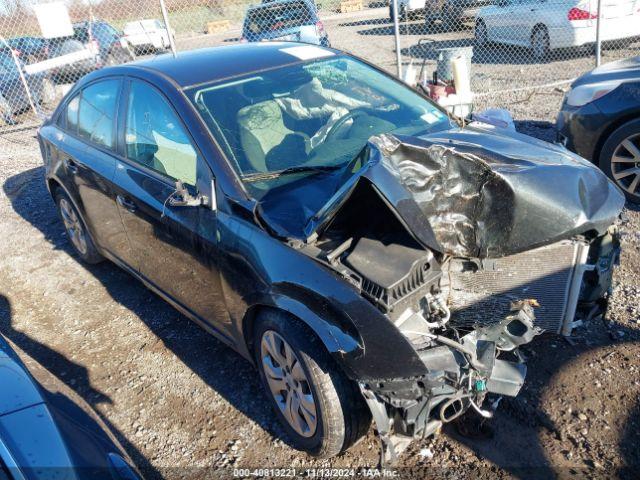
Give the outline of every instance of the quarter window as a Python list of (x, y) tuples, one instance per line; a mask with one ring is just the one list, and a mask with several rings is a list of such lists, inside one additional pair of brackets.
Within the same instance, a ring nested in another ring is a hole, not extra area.
[[(108, 80), (91, 85), (83, 90), (80, 102), (78, 120), (78, 135), (100, 146), (113, 149), (114, 145), (114, 120), (117, 108), (117, 102), (119, 87), (119, 80)], [(67, 127), (70, 128), (69, 117), (67, 117)]]
[(77, 131), (78, 117), (79, 103), (80, 95), (76, 95), (67, 105), (66, 110), (66, 129), (74, 133), (78, 132)]
[(195, 185), (198, 157), (189, 137), (174, 111), (166, 101), (163, 96), (152, 87), (142, 83), (134, 81), (131, 85), (130, 93), (128, 102), (125, 143), (128, 158), (173, 179), (180, 180), (191, 185)]

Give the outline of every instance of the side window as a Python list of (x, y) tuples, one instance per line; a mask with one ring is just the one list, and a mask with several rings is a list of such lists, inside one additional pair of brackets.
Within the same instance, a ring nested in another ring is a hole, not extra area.
[(198, 159), (197, 153), (176, 114), (161, 94), (152, 87), (146, 84), (134, 81), (131, 86), (128, 103), (125, 139), (127, 157), (158, 172), (191, 185), (195, 185)]
[(67, 104), (66, 109), (65, 115), (66, 119), (66, 130), (76, 133), (77, 131), (78, 119), (78, 115), (80, 95), (78, 94)]
[(79, 109), (78, 124), (78, 135), (100, 146), (112, 149), (114, 148), (114, 121), (116, 114), (120, 80), (106, 80), (91, 85), (82, 91)]

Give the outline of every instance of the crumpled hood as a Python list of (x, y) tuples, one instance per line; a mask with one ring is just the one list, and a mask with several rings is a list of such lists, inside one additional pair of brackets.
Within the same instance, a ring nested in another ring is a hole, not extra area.
[[(417, 137), (382, 135), (370, 138), (366, 152), (369, 162), (344, 184), (337, 185), (331, 176), (315, 179), (315, 194), (308, 197), (309, 184), (302, 189), (295, 188), (263, 205), (263, 216), (277, 235), (307, 239), (326, 227), (346, 202), (358, 183), (367, 182), (378, 192), (416, 239), (426, 247), (450, 255), (486, 258), (509, 255), (591, 232), (602, 234), (615, 222), (624, 205), (624, 197), (617, 187), (595, 166), (564, 148), (507, 130), (466, 127), (462, 129), (451, 129)], [(318, 185), (328, 189), (326, 198), (318, 194)]]
[[(584, 159), (561, 147), (513, 132), (495, 129), (468, 128), (449, 130), (417, 138), (381, 136), (370, 139), (371, 157), (380, 161), (366, 173), (383, 195), (389, 199), (410, 230), (427, 246), (431, 238), (435, 238), (439, 251), (459, 256), (482, 257), (497, 257), (520, 252), (592, 231), (603, 234), (619, 215), (624, 205), (624, 197), (618, 189), (600, 170)], [(389, 175), (408, 193), (404, 199), (398, 197), (398, 191), (393, 187), (388, 191)], [(427, 231), (416, 223), (415, 207), (424, 215), (431, 230)]]

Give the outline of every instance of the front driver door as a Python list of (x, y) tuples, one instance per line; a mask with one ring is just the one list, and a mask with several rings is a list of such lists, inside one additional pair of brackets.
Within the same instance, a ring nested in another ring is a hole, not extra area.
[(142, 276), (198, 319), (206, 323), (228, 340), (230, 324), (226, 306), (224, 302), (218, 266), (220, 255), (218, 243), (216, 212), (207, 206), (171, 206), (168, 199), (175, 191), (175, 182), (180, 179), (194, 195), (198, 190), (211, 194), (212, 174), (200, 155), (185, 127), (168, 101), (156, 88), (141, 80), (132, 80), (129, 84), (124, 132), (125, 159), (118, 164), (114, 181), (118, 190), (116, 198), (126, 231), (137, 259), (137, 267)]

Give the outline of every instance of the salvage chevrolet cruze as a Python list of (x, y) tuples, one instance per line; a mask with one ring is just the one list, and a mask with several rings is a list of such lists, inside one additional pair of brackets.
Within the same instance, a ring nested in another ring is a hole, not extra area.
[(605, 298), (619, 251), (616, 223), (625, 200), (617, 187), (590, 163), (563, 148), (483, 124), (461, 125), (429, 100), (369, 64), (333, 49), (284, 42), (236, 45), (164, 56), (93, 72), (77, 83), (38, 132), (48, 185), (76, 254), (89, 264), (107, 258), (135, 276), (193, 320), (255, 364), (270, 401), (295, 447), (326, 458), (347, 449), (366, 431), (373, 417), (382, 443), (383, 462), (393, 462), (411, 438), (428, 436), (469, 410), (488, 417), (487, 396), (516, 395), (523, 384), (526, 370), (517, 349), (543, 331), (567, 334), (575, 324), (576, 310), (595, 311)]

